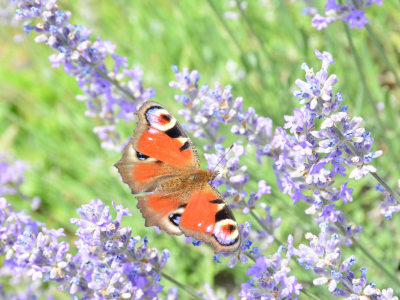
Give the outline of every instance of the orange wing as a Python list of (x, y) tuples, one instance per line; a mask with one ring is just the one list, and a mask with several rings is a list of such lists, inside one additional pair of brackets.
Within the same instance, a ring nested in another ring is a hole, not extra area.
[(190, 195), (188, 203), (180, 219), (179, 227), (186, 236), (191, 236), (198, 240), (202, 240), (213, 245), (215, 253), (224, 252), (233, 252), (237, 250), (240, 245), (240, 236), (237, 223), (228, 204), (218, 190), (211, 185), (206, 183)]
[(190, 189), (185, 189), (172, 193), (168, 193), (150, 194), (143, 196), (136, 197), (138, 201), (137, 207), (141, 212), (146, 221), (145, 222), (145, 226), (157, 226), (161, 229), (165, 230), (168, 234), (181, 235), (182, 233), (179, 226), (180, 220), (184, 211), (190, 196)]
[(162, 106), (158, 102), (149, 101), (144, 103), (140, 109), (136, 113), (139, 117), (139, 121), (135, 130), (132, 143), (133, 147), (139, 152), (145, 155), (166, 163), (175, 168), (189, 170), (200, 169), (200, 161), (196, 150), (190, 139), (175, 118)]
[(237, 250), (240, 245), (240, 236), (237, 223), (228, 205), (222, 196), (214, 187), (208, 184), (204, 184), (194, 191), (188, 188), (172, 193), (157, 193), (137, 197), (138, 201), (138, 207), (146, 221), (145, 226), (157, 226), (165, 231), (169, 234), (179, 235), (184, 234), (212, 244), (216, 253), (223, 252), (233, 252)]
[(189, 138), (175, 118), (162, 106), (158, 102), (146, 101), (136, 113), (140, 117), (133, 136), (127, 146), (125, 147), (123, 156), (115, 165), (118, 169), (122, 177), (123, 181), (129, 185), (133, 194), (145, 192), (152, 192), (164, 181), (171, 177), (178, 176), (186, 171), (200, 169), (200, 161), (196, 149)]

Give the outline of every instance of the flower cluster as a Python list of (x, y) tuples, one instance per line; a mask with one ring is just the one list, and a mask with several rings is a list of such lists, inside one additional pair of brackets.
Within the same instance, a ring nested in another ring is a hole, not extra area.
[[(156, 95), (153, 88), (144, 89), (142, 82), (143, 71), (138, 68), (128, 69), (127, 57), (122, 57), (115, 53), (116, 46), (109, 41), (103, 41), (100, 37), (94, 41), (90, 41), (91, 30), (83, 26), (70, 24), (69, 20), (71, 16), (71, 12), (59, 10), (55, 0), (17, 0), (19, 9), (16, 10), (16, 19), (24, 21), (25, 32), (35, 31), (42, 34), (34, 38), (36, 42), (44, 42), (59, 54), (52, 54), (49, 59), (53, 67), (59, 67), (62, 63), (66, 73), (75, 77), (84, 94), (77, 96), (77, 100), (84, 101), (87, 108), (85, 115), (89, 117), (98, 117), (104, 120), (104, 126), (95, 126), (94, 131), (102, 141), (102, 148), (121, 152), (127, 140), (122, 140), (116, 129), (117, 124), (122, 118), (127, 122), (133, 120), (136, 109), (144, 101)], [(111, 56), (114, 63), (113, 68), (108, 68), (104, 62), (107, 56)]]
[[(306, 210), (307, 214), (316, 215), (317, 222), (335, 222), (339, 219), (344, 219), (340, 211), (334, 209), (335, 203), (342, 198), (345, 204), (353, 201), (352, 195), (354, 189), (348, 188), (348, 182), (335, 187), (335, 175), (346, 176), (346, 168), (355, 167), (348, 177), (358, 180), (370, 172), (375, 172), (376, 168), (370, 165), (374, 158), (381, 156), (382, 151), (371, 151), (374, 140), (370, 133), (359, 127), (363, 120), (361, 117), (352, 117), (348, 112), (348, 107), (342, 104), (343, 96), (339, 93), (333, 94), (333, 87), (337, 82), (337, 77), (333, 74), (328, 77), (327, 69), (330, 64), (335, 64), (330, 53), (315, 51), (316, 57), (322, 61), (322, 69), (316, 73), (304, 63), (301, 68), (305, 71), (306, 82), (297, 78), (296, 85), (301, 89), (294, 92), (294, 96), (299, 99), (302, 109), (294, 109), (294, 116), (285, 116), (286, 123), (283, 129), (278, 127), (272, 143), (273, 148), (279, 148), (281, 152), (275, 163), (283, 193), (288, 193), (295, 204), (302, 200), (312, 205)], [(286, 130), (290, 130), (291, 135), (287, 134)]]
[[(382, 207), (381, 212), (387, 219), (391, 219), (392, 218), (392, 214), (400, 211), (400, 205), (389, 192), (385, 189), (379, 184), (376, 186), (376, 190), (381, 192), (385, 198), (384, 201), (380, 202), (378, 206)], [(400, 179), (399, 181), (399, 189), (400, 187)]]
[(79, 238), (75, 243), (79, 252), (74, 256), (69, 253), (70, 245), (63, 241), (58, 241), (60, 237), (65, 236), (63, 227), (57, 230), (42, 228), (40, 233), (39, 228), (45, 224), (32, 221), (24, 212), (15, 213), (5, 199), (0, 198), (0, 218), (2, 243), (1, 252), (6, 254), (3, 268), (13, 269), (12, 275), (19, 277), (25, 274), (31, 277), (33, 281), (40, 278), (45, 282), (54, 281), (59, 285), (57, 290), (67, 290), (76, 299), (88, 299), (99, 298), (103, 299), (122, 298), (131, 298), (134, 294), (136, 299), (155, 298), (164, 288), (159, 284), (161, 279), (160, 271), (165, 265), (170, 255), (168, 250), (163, 250), (161, 254), (154, 248), (149, 248), (147, 238), (141, 239), (140, 236), (132, 237), (132, 229), (128, 227), (121, 227), (121, 220), (123, 216), (131, 216), (128, 210), (113, 202), (113, 206), (117, 213), (116, 219), (112, 220), (109, 207), (98, 199), (77, 209), (81, 219), (71, 219), (71, 223), (79, 227), (76, 233)]
[(238, 296), (245, 300), (262, 299), (266, 299), (270, 300), (275, 299), (293, 299), (293, 295), (299, 295), (301, 290), (303, 287), (297, 280), (295, 276), (288, 276), (291, 270), (288, 266), (290, 259), (284, 258), (282, 260), (282, 253), (285, 249), (282, 245), (275, 254), (273, 254), (269, 259), (264, 256), (261, 256), (256, 259), (256, 263), (248, 269), (246, 275), (253, 277), (249, 280), (241, 285), (241, 290)]
[[(244, 214), (248, 214), (254, 207), (256, 202), (260, 199), (263, 194), (271, 194), (271, 187), (267, 185), (265, 180), (261, 180), (257, 183), (259, 188), (257, 192), (253, 192), (247, 193), (244, 189), (250, 178), (250, 174), (246, 172), (248, 167), (244, 165), (239, 167), (240, 156), (248, 154), (245, 151), (244, 146), (235, 144), (230, 148), (226, 149), (220, 144), (215, 144), (215, 148), (216, 154), (211, 154), (205, 153), (205, 157), (208, 163), (207, 169), (218, 171), (220, 176), (218, 176), (212, 183), (216, 186), (226, 185), (226, 190), (221, 194), (226, 198), (232, 198), (233, 200), (230, 206), (232, 209), (241, 208)], [(249, 196), (247, 202), (245, 197)], [(234, 153), (234, 157), (231, 156), (232, 152)]]
[(361, 238), (358, 234), (363, 230), (363, 227), (358, 225), (352, 224), (350, 225), (347, 221), (343, 213), (339, 213), (341, 214), (338, 214), (338, 221), (335, 223), (330, 223), (328, 228), (327, 230), (331, 233), (336, 233), (340, 236), (340, 240), (341, 244), (347, 244), (345, 245), (350, 246), (356, 241), (354, 240), (358, 240)]
[(220, 143), (226, 139), (222, 136), (218, 137), (219, 124), (230, 124), (232, 133), (247, 140), (249, 147), (254, 146), (256, 147), (257, 158), (260, 163), (261, 156), (271, 156), (271, 152), (270, 143), (273, 137), (272, 126), (272, 120), (266, 117), (258, 116), (252, 107), (243, 110), (243, 97), (237, 97), (234, 101), (231, 92), (232, 86), (228, 85), (223, 89), (218, 82), (214, 84), (214, 89), (209, 88), (208, 84), (204, 84), (199, 90), (198, 83), (201, 76), (196, 70), (189, 72), (189, 68), (185, 68), (179, 73), (177, 66), (171, 66), (178, 81), (169, 82), (171, 87), (180, 89), (185, 94), (179, 94), (175, 95), (175, 99), (183, 104), (184, 108), (177, 112), (185, 118), (184, 129), (193, 131), (194, 138), (202, 137), (211, 142), (204, 147), (204, 151), (209, 151), (214, 143)]
[(305, 267), (306, 270), (311, 270), (320, 277), (314, 279), (313, 284), (318, 285), (327, 284), (328, 289), (334, 297), (346, 297), (347, 300), (362, 300), (373, 299), (377, 300), (386, 299), (397, 299), (397, 297), (392, 298), (393, 290), (390, 288), (386, 290), (380, 291), (373, 282), (368, 283), (366, 276), (367, 272), (366, 268), (360, 268), (361, 276), (357, 278), (351, 268), (356, 262), (356, 258), (352, 255), (342, 261), (341, 252), (339, 245), (339, 236), (335, 233), (329, 238), (327, 232), (328, 225), (324, 223), (320, 223), (321, 232), (318, 237), (308, 232), (305, 237), (310, 241), (309, 246), (300, 244), (298, 249), (293, 246), (294, 240), (290, 234), (288, 240), (288, 248), (287, 257), (297, 257), (297, 263)]
[(382, 5), (383, 0), (353, 0), (347, 1), (327, 0), (325, 7), (325, 16), (320, 15), (314, 7), (308, 7), (302, 11), (304, 13), (313, 15), (312, 22), (312, 26), (320, 30), (327, 27), (331, 23), (338, 20), (342, 20), (350, 24), (350, 28), (358, 27), (359, 29), (363, 29), (365, 25), (369, 23), (370, 20), (365, 17), (365, 13), (364, 9), (372, 5), (373, 4)]
[(21, 186), (24, 182), (24, 172), (27, 168), (27, 165), (22, 161), (18, 159), (15, 159), (11, 156), (4, 153), (0, 155), (0, 197), (8, 195), (19, 195), (22, 199), (31, 201), (31, 207), (34, 211), (39, 208), (41, 201), (40, 197), (35, 197), (31, 198), (24, 194), (21, 190)]
[(3, 153), (0, 157), (0, 196), (8, 195), (12, 195), (21, 193), (20, 191), (20, 187), (24, 181), (24, 172), (27, 168), (26, 164), (22, 161), (17, 159), (15, 161), (8, 156)]

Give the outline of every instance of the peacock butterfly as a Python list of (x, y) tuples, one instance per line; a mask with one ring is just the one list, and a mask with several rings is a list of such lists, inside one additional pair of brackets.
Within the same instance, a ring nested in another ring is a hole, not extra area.
[(147, 101), (135, 113), (139, 118), (134, 134), (125, 148), (122, 158), (115, 165), (118, 169), (124, 183), (128, 184), (133, 194), (146, 193), (146, 195), (135, 197), (138, 201), (137, 206), (145, 219), (145, 226), (157, 226), (170, 234), (188, 236), (212, 244), (216, 253), (236, 251), (240, 244), (240, 236), (237, 223), (229, 206), (217, 189), (209, 183), (217, 176), (218, 172), (201, 170), (199, 156), (191, 140), (174, 117), (159, 103), (152, 101)]

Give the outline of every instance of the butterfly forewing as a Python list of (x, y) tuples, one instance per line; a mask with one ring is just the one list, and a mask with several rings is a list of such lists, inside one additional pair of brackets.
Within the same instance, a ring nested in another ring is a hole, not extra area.
[(134, 148), (141, 153), (166, 163), (178, 169), (182, 169), (186, 170), (191, 169), (195, 170), (200, 168), (200, 161), (197, 152), (190, 139), (175, 118), (162, 106), (156, 102), (150, 101), (145, 103), (136, 113), (139, 117), (139, 121), (135, 130), (133, 138), (133, 144)]

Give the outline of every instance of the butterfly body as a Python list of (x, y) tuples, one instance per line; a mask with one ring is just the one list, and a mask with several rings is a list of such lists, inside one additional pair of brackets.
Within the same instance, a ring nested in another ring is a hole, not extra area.
[(197, 188), (198, 185), (206, 184), (208, 182), (213, 180), (217, 175), (217, 173), (212, 171), (205, 171), (201, 170), (190, 171), (186, 173), (181, 174), (176, 177), (174, 177), (163, 182), (157, 190), (164, 192), (173, 192), (188, 188), (193, 189)]
[(148, 101), (135, 113), (140, 117), (133, 136), (124, 151), (122, 158), (116, 165), (122, 177), (123, 181), (129, 185), (133, 194), (147, 193), (146, 195), (136, 197), (138, 201), (138, 207), (146, 221), (145, 226), (157, 226), (170, 234), (179, 235), (184, 234), (212, 244), (216, 253), (224, 251), (234, 251), (240, 246), (240, 236), (237, 224), (229, 206), (219, 192), (210, 182), (217, 176), (218, 172), (201, 170), (199, 157), (193, 144), (178, 122), (163, 106), (156, 102)]

